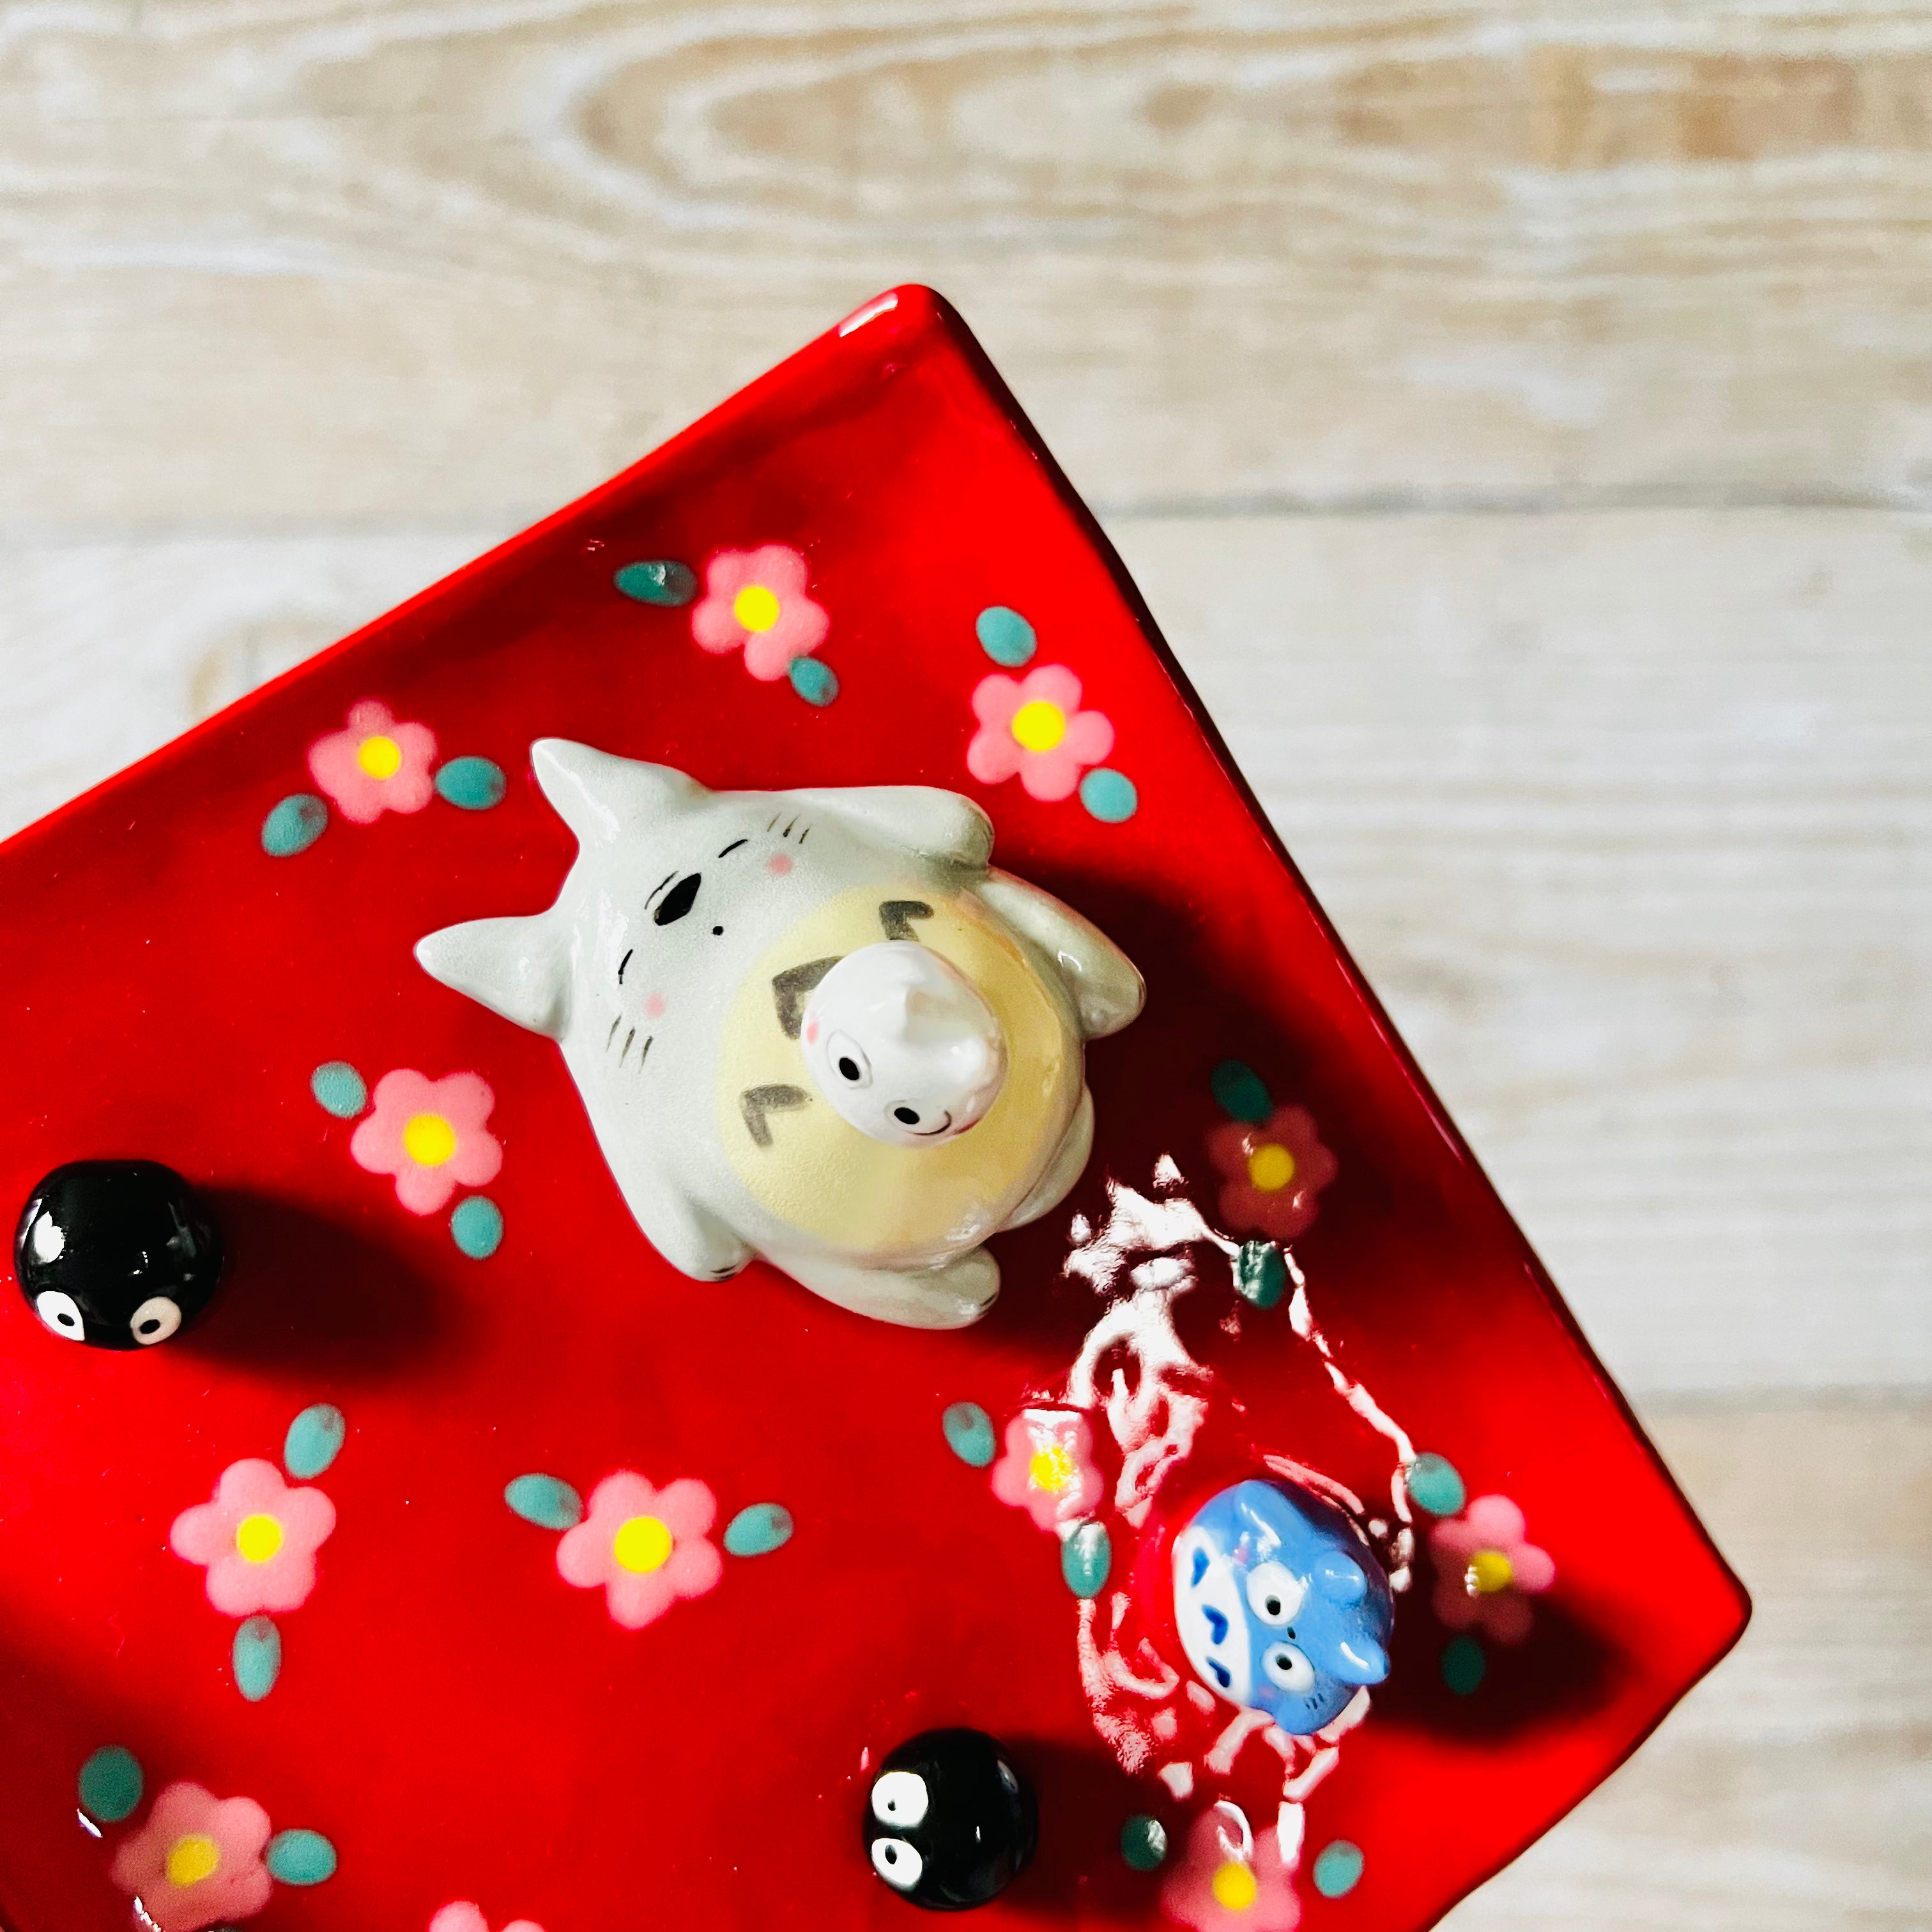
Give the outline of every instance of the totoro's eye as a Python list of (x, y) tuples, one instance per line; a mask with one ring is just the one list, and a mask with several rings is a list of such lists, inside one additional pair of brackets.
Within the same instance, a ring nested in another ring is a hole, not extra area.
[(917, 1827), (926, 1816), (929, 1800), (926, 1780), (913, 1772), (898, 1770), (884, 1773), (873, 1786), (871, 1803), (874, 1815), (882, 1823), (907, 1829)]
[(130, 1318), (130, 1329), (136, 1343), (143, 1346), (154, 1346), (171, 1337), (180, 1328), (182, 1318), (179, 1306), (167, 1295), (156, 1295), (142, 1303)]
[(868, 1059), (863, 1049), (848, 1035), (839, 1032), (831, 1036), (825, 1048), (827, 1061), (843, 1082), (854, 1088), (863, 1088), (872, 1084), (872, 1072)]
[(1250, 1573), (1246, 1582), (1246, 1597), (1252, 1611), (1262, 1622), (1274, 1628), (1284, 1628), (1290, 1623), (1300, 1607), (1305, 1593), (1304, 1584), (1280, 1562), (1270, 1561), (1258, 1564)]
[(662, 927), (682, 919), (692, 910), (701, 884), (701, 874), (694, 873), (680, 879), (656, 906), (652, 913), (653, 922)]
[(76, 1340), (84, 1340), (84, 1323), (79, 1306), (72, 1297), (60, 1290), (45, 1290), (35, 1297), (34, 1308), (46, 1326), (57, 1334)]
[(1279, 1643), (1270, 1647), (1264, 1654), (1263, 1666), (1270, 1682), (1280, 1690), (1305, 1694), (1315, 1688), (1316, 1673), (1312, 1665), (1302, 1652), (1292, 1644)]
[(918, 1884), (924, 1867), (920, 1853), (904, 1840), (883, 1837), (871, 1843), (871, 1857), (875, 1871), (885, 1882), (901, 1892), (910, 1892)]

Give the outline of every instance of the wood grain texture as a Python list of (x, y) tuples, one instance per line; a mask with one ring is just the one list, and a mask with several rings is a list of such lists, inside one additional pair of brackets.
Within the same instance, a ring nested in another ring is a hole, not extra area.
[(4, 0), (0, 36), (0, 527), (284, 526), (315, 519), (520, 521), (601, 478), (884, 284), (929, 279), (958, 300), (1081, 482), (1118, 510), (1202, 502), (1925, 501), (1931, 494), (1932, 8), (1868, 0), (1795, 8), (1764, 0), (794, 0), (750, 8), (694, 0), (486, 0), (458, 8), (412, 0)]
[[(1932, 520), (1885, 513), (1766, 512), (1119, 520), (1115, 537), (1291, 848), (1618, 1378), (1640, 1393), (1932, 1383), (1932, 662), (1923, 634), (1932, 598)], [(496, 531), (48, 545), (0, 553), (0, 667), (19, 721), (0, 752), (0, 823), (18, 826), (484, 548)]]

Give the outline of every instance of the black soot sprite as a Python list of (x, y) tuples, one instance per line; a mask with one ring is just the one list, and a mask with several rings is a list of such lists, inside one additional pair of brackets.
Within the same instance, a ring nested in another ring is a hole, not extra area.
[(57, 1336), (104, 1348), (132, 1350), (164, 1342), (204, 1312), (214, 1294), (224, 1260), (220, 1234), (182, 1177), (165, 1166), (148, 1161), (83, 1161), (62, 1166), (46, 1175), (34, 1190), (20, 1217), (14, 1244), (16, 1279), (26, 1298), (45, 1327)]
[(974, 1730), (947, 1729), (926, 1732), (906, 1742), (886, 1758), (869, 1790), (863, 1835), (873, 1868), (879, 1877), (916, 1906), (934, 1910), (963, 1910), (986, 1904), (1004, 1889), (1030, 1862), (1037, 1839), (1037, 1805), (1032, 1788), (996, 1740)]

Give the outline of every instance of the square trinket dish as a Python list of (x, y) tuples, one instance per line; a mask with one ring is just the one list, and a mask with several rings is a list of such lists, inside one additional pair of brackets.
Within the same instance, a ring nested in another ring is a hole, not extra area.
[(988, 1926), (1418, 1932), (1579, 1802), (1738, 1637), (1748, 1605), (1276, 842), (1109, 547), (956, 314), (926, 290), (877, 299), (634, 469), (51, 818), (1, 850), (0, 1182), (20, 1219), (0, 1318), (6, 1508), (0, 1541), (0, 1917), (11, 1932), (394, 1928), (397, 1932), (847, 1932), (973, 1906)]

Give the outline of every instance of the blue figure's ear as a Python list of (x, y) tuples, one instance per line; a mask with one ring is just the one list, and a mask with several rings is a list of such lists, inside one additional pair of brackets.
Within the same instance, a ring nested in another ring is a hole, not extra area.
[(1342, 1682), (1358, 1685), (1380, 1684), (1388, 1676), (1390, 1664), (1385, 1650), (1369, 1637), (1358, 1636), (1341, 1640), (1336, 1647), (1337, 1662), (1331, 1666), (1332, 1674)]
[(1364, 1572), (1354, 1560), (1339, 1552), (1331, 1552), (1317, 1560), (1312, 1577), (1317, 1592), (1326, 1599), (1348, 1606), (1360, 1603), (1366, 1593), (1367, 1582)]

